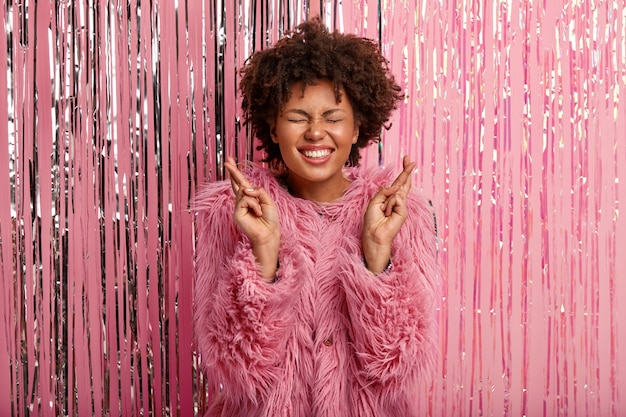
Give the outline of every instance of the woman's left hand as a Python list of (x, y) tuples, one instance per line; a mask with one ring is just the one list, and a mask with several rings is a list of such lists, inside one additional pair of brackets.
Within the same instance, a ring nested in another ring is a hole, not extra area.
[(364, 218), (362, 241), (363, 256), (367, 267), (371, 272), (377, 274), (385, 270), (390, 261), (393, 240), (404, 223), (408, 215), (406, 204), (406, 199), (411, 187), (411, 174), (416, 164), (410, 160), (406, 155), (403, 159), (403, 170), (394, 181), (391, 186), (382, 188), (372, 199), (367, 208)]

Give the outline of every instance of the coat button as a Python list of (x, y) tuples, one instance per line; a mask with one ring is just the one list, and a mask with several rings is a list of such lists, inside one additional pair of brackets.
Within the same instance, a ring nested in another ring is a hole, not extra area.
[(331, 346), (333, 344), (333, 340), (332, 337), (328, 337), (328, 338), (323, 341), (325, 342), (323, 342), (325, 346)]

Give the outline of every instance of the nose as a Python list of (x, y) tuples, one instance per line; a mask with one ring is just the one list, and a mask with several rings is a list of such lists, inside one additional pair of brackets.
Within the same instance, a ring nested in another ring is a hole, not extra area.
[(322, 121), (318, 120), (311, 120), (309, 124), (308, 129), (305, 135), (307, 139), (316, 141), (324, 138), (326, 134)]

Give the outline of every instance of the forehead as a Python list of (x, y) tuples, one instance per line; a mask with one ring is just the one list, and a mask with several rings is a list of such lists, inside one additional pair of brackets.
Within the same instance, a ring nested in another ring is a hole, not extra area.
[(340, 86), (336, 87), (330, 80), (319, 80), (312, 84), (307, 84), (301, 81), (297, 81), (291, 85), (289, 96), (283, 107), (289, 107), (295, 105), (323, 103), (326, 105), (335, 105), (341, 108), (347, 107), (351, 108), (351, 104), (347, 98), (344, 89)]

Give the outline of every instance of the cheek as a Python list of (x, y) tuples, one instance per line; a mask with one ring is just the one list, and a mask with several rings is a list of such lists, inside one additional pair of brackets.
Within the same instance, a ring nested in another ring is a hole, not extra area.
[(277, 143), (288, 143), (296, 140), (297, 137), (302, 134), (302, 133), (297, 125), (278, 125), (274, 130), (274, 135), (273, 140)]

